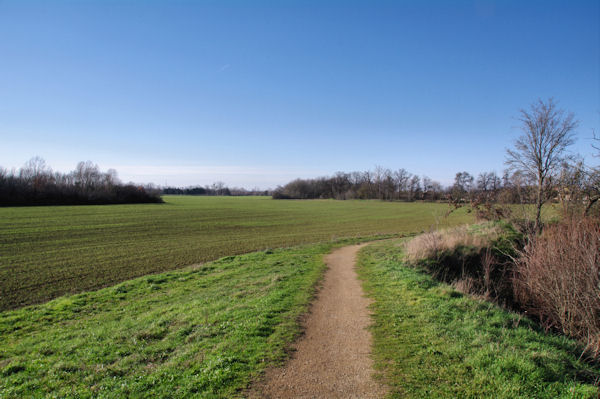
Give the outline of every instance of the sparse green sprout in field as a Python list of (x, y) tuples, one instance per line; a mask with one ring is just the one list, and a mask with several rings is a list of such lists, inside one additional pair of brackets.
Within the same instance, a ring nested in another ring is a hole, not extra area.
[[(164, 196), (166, 204), (0, 208), (0, 310), (41, 302), (65, 294), (100, 288), (143, 275), (176, 269), (230, 255), (235, 255), (264, 249), (327, 241), (339, 238), (363, 236), (382, 236), (420, 231), (434, 225), (447, 208), (445, 204), (421, 203), (385, 203), (377, 201), (342, 201), (326, 200), (304, 201), (274, 201), (266, 197), (216, 197)], [(441, 220), (443, 227), (471, 221), (473, 216), (463, 211)]]

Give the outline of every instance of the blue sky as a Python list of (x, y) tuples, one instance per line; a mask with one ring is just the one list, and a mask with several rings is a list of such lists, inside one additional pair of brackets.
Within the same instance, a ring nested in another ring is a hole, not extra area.
[(448, 184), (457, 172), (503, 171), (504, 151), (519, 134), (518, 111), (540, 98), (554, 97), (564, 109), (574, 112), (580, 124), (574, 149), (594, 165), (590, 143), (593, 129), (600, 134), (600, 2), (594, 1), (192, 1), (0, 1), (0, 165), (8, 169), (18, 167), (37, 154), (56, 170), (69, 171), (81, 160), (92, 160), (103, 169), (116, 168), (122, 180), (165, 185), (204, 185), (220, 180), (230, 185), (267, 188), (300, 177), (328, 175), (338, 171), (367, 170), (379, 165), (394, 169), (403, 168)]

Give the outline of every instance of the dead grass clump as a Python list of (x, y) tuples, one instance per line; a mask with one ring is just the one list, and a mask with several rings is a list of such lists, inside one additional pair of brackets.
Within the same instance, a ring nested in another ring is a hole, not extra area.
[(508, 224), (486, 223), (427, 233), (417, 237), (405, 244), (405, 258), (409, 264), (422, 267), (435, 278), (455, 286), (459, 291), (493, 301), (505, 306), (510, 306), (514, 305), (512, 283), (512, 259), (523, 236)]
[(460, 247), (469, 248), (480, 250), (489, 246), (491, 242), (499, 237), (502, 231), (501, 227), (491, 224), (485, 224), (474, 226), (462, 226), (451, 229), (431, 232), (422, 234), (409, 241), (405, 246), (406, 259), (410, 262), (415, 262), (426, 259), (438, 259), (445, 253)]
[(600, 222), (591, 218), (566, 220), (559, 224), (547, 227), (542, 235), (532, 238), (523, 250), (516, 264), (513, 286), (515, 297), (530, 315), (537, 316), (546, 328), (554, 328), (583, 341), (590, 352), (597, 357), (600, 353)]

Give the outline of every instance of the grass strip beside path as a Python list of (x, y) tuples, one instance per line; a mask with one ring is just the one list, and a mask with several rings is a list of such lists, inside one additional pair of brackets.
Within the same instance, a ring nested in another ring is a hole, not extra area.
[(359, 256), (358, 271), (368, 295), (376, 301), (372, 306), (375, 321), (373, 328), (375, 366), (392, 389), (391, 397), (440, 398), (456, 397), (467, 398), (596, 398), (599, 388), (593, 384), (600, 379), (600, 372), (598, 368), (578, 360), (579, 349), (574, 341), (562, 336), (542, 332), (534, 323), (487, 302), (473, 299), (456, 291), (452, 287), (437, 282), (424, 272), (404, 266), (400, 239), (373, 243), (362, 250)]
[(222, 398), (235, 396), (266, 367), (285, 358), (285, 349), (299, 333), (299, 315), (305, 312), (325, 268), (323, 256), (337, 244), (321, 244), (227, 257), (198, 267), (143, 277), (94, 292), (62, 297), (42, 305), (0, 312), (0, 398), (47, 397), (92, 397), (96, 398), (139, 397), (166, 398), (187, 397)]

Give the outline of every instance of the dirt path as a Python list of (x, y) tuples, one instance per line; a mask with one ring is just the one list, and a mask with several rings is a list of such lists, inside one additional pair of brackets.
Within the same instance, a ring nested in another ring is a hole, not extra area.
[(290, 360), (284, 367), (268, 371), (264, 380), (253, 388), (249, 395), (252, 398), (380, 398), (387, 392), (386, 388), (372, 378), (372, 362), (370, 358), (371, 334), (367, 329), (370, 319), (367, 307), (370, 302), (364, 295), (354, 269), (356, 254), (364, 244), (345, 247), (337, 250), (326, 256), (325, 260), (329, 267), (325, 275), (322, 289), (312, 307), (305, 324), (305, 333), (295, 346), (296, 351)]

